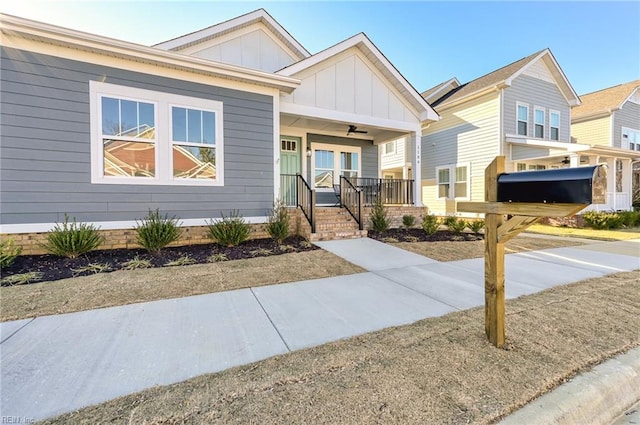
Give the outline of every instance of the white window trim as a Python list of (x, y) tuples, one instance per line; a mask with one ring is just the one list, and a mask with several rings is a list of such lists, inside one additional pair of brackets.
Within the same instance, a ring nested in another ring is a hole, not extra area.
[(315, 190), (319, 192), (332, 192), (334, 188), (315, 188), (315, 158), (316, 150), (334, 151), (334, 184), (340, 184), (340, 178), (339, 171), (341, 170), (340, 163), (340, 152), (349, 152), (358, 154), (358, 167), (357, 172), (359, 177), (362, 177), (361, 169), (362, 167), (362, 156), (360, 147), (318, 143), (312, 142), (310, 145), (312, 150), (311, 163), (311, 183)]
[[(640, 130), (622, 126), (621, 128), (621, 132), (620, 147), (623, 149), (631, 149), (630, 143), (631, 143), (629, 139), (627, 138), (626, 142), (626, 146), (624, 145), (625, 141), (624, 137), (625, 133), (633, 132), (636, 133), (640, 134)], [(637, 147), (638, 143), (637, 137), (635, 141), (635, 143)]]
[[(391, 141), (393, 142), (389, 142), (385, 143), (383, 155), (394, 155), (396, 152), (396, 141)], [(386, 147), (388, 146), (390, 145), (392, 146), (392, 150), (389, 152), (386, 151)]]
[[(549, 112), (549, 140), (553, 141), (557, 139), (552, 139), (551, 134), (551, 128), (557, 128), (558, 130), (558, 137), (557, 141), (560, 141), (560, 137), (561, 119), (561, 114), (559, 111), (550, 109)], [(552, 126), (552, 122), (551, 117), (552, 114), (556, 114), (558, 117), (558, 126), (556, 127)]]
[[(515, 120), (516, 124), (515, 129), (515, 134), (521, 136), (530, 137), (529, 130), (529, 118), (530, 120), (529, 114), (530, 116), (529, 111), (530, 110), (529, 105), (521, 102), (516, 102)], [(526, 131), (527, 134), (523, 135), (520, 135), (518, 129), (518, 124), (520, 120), (519, 117), (518, 110), (520, 106), (525, 107), (527, 110)]]
[[(96, 184), (156, 185), (201, 186), (224, 186), (224, 150), (223, 127), (223, 103), (215, 100), (183, 96), (94, 81), (90, 81), (90, 112), (91, 134), (91, 183)], [(156, 174), (154, 178), (144, 177), (132, 177), (104, 176), (104, 167), (103, 146), (101, 128), (102, 124), (101, 103), (102, 96), (152, 103), (155, 108), (154, 112), (156, 128)], [(216, 180), (174, 178), (172, 171), (172, 153), (171, 106), (177, 106), (214, 112), (216, 117), (215, 127), (216, 137)]]
[[(436, 167), (436, 198), (440, 200), (451, 199), (466, 201), (464, 200), (470, 200), (471, 188), (470, 184), (471, 176), (471, 168), (469, 162), (464, 162), (466, 163), (450, 164)], [(460, 167), (466, 167), (467, 171), (466, 176), (466, 183), (467, 191), (466, 196), (460, 197), (455, 197), (456, 172), (456, 168)], [(450, 178), (449, 185), (449, 194), (445, 197), (441, 197), (439, 193), (439, 184), (440, 186), (439, 177), (439, 171), (443, 169), (448, 169)]]
[[(534, 138), (545, 139), (546, 116), (546, 109), (542, 107), (536, 106), (534, 104), (533, 125), (533, 132), (532, 137)], [(542, 125), (543, 130), (542, 135), (542, 137), (540, 137), (536, 136), (536, 125)], [(541, 111), (543, 116), (543, 120), (541, 124), (536, 121), (536, 113), (537, 111)]]

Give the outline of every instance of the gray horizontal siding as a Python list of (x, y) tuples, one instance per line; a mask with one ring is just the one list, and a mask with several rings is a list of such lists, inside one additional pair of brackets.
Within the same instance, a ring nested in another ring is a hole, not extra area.
[(545, 108), (545, 125), (544, 140), (550, 140), (549, 117), (549, 111), (550, 109), (560, 112), (560, 122), (559, 141), (570, 142), (570, 108), (566, 100), (557, 85), (540, 79), (525, 75), (521, 75), (514, 80), (511, 87), (504, 89), (503, 132), (507, 134), (517, 134), (516, 123), (516, 106), (517, 102), (529, 105), (529, 116), (528, 137), (533, 138), (534, 132), (534, 107), (536, 106)]
[[(65, 213), (84, 221), (127, 221), (143, 218), (149, 209), (157, 209), (183, 219), (198, 218), (216, 218), (232, 209), (238, 209), (245, 216), (262, 216), (273, 204), (273, 99), (268, 96), (149, 75), (2, 47), (0, 59), (0, 70), (2, 77), (0, 84), (0, 189), (2, 200), (0, 219), (2, 224), (46, 223), (62, 221)], [(143, 89), (221, 101), (224, 105), (224, 187), (91, 184), (90, 163), (89, 80), (100, 81)]]
[(640, 105), (629, 101), (627, 101), (620, 109), (614, 112), (613, 129), (613, 146), (617, 148), (621, 148), (621, 143), (622, 127), (632, 128), (630, 129), (640, 130)]

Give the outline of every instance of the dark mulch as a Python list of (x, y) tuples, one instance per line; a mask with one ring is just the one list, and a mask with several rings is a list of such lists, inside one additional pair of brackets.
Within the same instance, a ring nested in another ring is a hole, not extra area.
[[(303, 237), (290, 237), (281, 245), (294, 247), (296, 250), (283, 249), (271, 239), (257, 239), (246, 241), (236, 247), (226, 247), (216, 244), (207, 244), (165, 248), (156, 254), (152, 254), (143, 249), (121, 249), (93, 251), (75, 259), (71, 259), (50, 255), (27, 255), (18, 257), (11, 266), (2, 270), (2, 277), (29, 272), (37, 272), (44, 273), (40, 281), (51, 281), (78, 276), (93, 274), (89, 271), (81, 272), (77, 270), (92, 264), (107, 264), (110, 271), (120, 270), (126, 262), (135, 258), (149, 260), (154, 267), (164, 267), (168, 262), (177, 260), (182, 257), (188, 256), (194, 260), (194, 264), (208, 263), (208, 256), (221, 253), (225, 254), (228, 260), (246, 259), (260, 256), (277, 255), (292, 252), (312, 251), (319, 248), (306, 242)], [(259, 250), (269, 250), (272, 252), (256, 252)]]
[(409, 229), (390, 229), (384, 232), (376, 232), (372, 230), (368, 231), (368, 236), (374, 239), (385, 242), (394, 239), (400, 242), (425, 242), (448, 241), (472, 241), (483, 240), (483, 235), (463, 232), (459, 234), (454, 233), (448, 230), (441, 230), (432, 235), (429, 235), (421, 229), (415, 228)]

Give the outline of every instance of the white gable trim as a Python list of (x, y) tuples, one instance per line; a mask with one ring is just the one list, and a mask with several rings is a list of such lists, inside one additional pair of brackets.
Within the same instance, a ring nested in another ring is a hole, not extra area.
[(172, 52), (65, 28), (0, 13), (0, 33), (8, 39), (19, 38), (28, 42), (34, 40), (40, 43), (47, 43), (50, 50), (50, 45), (68, 47), (80, 52), (89, 52), (116, 58), (151, 64), (161, 67), (188, 71), (215, 77), (278, 89), (286, 93), (290, 93), (300, 85), (299, 80), (270, 73), (227, 64), (213, 62)]
[(432, 93), (427, 97), (425, 97), (425, 100), (429, 101), (430, 98), (438, 99), (438, 95), (443, 92), (444, 88), (451, 87), (449, 91), (454, 89), (460, 86), (461, 84), (459, 80), (455, 77), (453, 77), (453, 78), (441, 84), (441, 85), (436, 91)]
[[(546, 57), (550, 60), (556, 71), (550, 70), (552, 75), (556, 78), (556, 82), (570, 106), (577, 106), (581, 104), (579, 97), (571, 85), (555, 59), (549, 49), (544, 49), (536, 58), (532, 60), (512, 75), (505, 80), (505, 84), (511, 86), (513, 80), (528, 70), (533, 64)], [(557, 81), (558, 77), (562, 81)]]
[(194, 44), (235, 31), (243, 27), (258, 22), (264, 22), (269, 29), (273, 31), (277, 38), (283, 41), (296, 56), (299, 60), (310, 56), (309, 52), (296, 40), (272, 17), (263, 9), (259, 9), (249, 13), (192, 33), (155, 45), (154, 47), (169, 50), (180, 50)]
[(630, 101), (634, 103), (640, 103), (635, 99), (633, 99), (636, 94), (639, 95), (636, 97), (640, 98), (640, 93), (638, 90), (640, 89), (637, 87), (634, 89), (633, 89), (629, 96), (617, 107), (617, 109), (621, 109), (626, 102)]
[(362, 32), (348, 39), (303, 60), (280, 70), (276, 74), (290, 77), (331, 58), (353, 47), (359, 48), (367, 58), (380, 72), (412, 107), (421, 121), (430, 120), (435, 121), (439, 120), (439, 116), (416, 90), (408, 82), (369, 39)]

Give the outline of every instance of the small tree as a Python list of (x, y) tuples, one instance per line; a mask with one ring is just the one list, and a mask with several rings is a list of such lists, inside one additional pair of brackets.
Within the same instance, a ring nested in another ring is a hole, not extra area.
[(385, 207), (379, 198), (374, 205), (373, 209), (372, 209), (370, 218), (371, 220), (373, 230), (379, 232), (383, 232), (389, 229), (390, 225)]
[(289, 236), (289, 215), (285, 203), (281, 200), (274, 202), (274, 206), (270, 213), (266, 227), (267, 232), (274, 241), (280, 244)]

